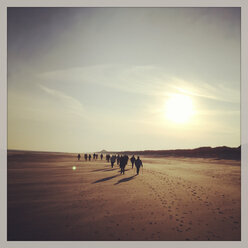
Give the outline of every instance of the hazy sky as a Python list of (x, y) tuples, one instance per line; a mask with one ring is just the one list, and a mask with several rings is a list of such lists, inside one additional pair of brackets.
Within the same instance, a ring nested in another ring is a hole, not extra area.
[[(51, 151), (84, 152), (105, 150), (132, 150), (155, 149), (192, 148), (202, 146), (240, 146), (240, 8), (25, 8), (21, 8), (8, 8), (8, 149), (42, 150)], [(167, 118), (167, 103), (174, 93), (189, 97), (193, 107), (193, 113), (186, 122), (179, 123)]]

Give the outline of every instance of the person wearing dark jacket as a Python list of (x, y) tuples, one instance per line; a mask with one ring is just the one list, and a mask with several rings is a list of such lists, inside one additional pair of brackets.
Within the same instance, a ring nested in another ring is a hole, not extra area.
[(140, 160), (139, 155), (136, 161), (135, 159), (135, 164), (137, 172), (137, 176), (139, 173), (140, 167), (142, 166), (143, 167), (142, 161)]
[(78, 162), (80, 160), (81, 156), (79, 153), (78, 156), (77, 155), (78, 158)]
[(134, 155), (133, 155), (130, 160), (132, 164), (132, 170), (135, 162), (135, 158)]
[(107, 153), (106, 158), (106, 159), (108, 163), (110, 159), (110, 155), (108, 154)]
[(113, 154), (110, 160), (111, 162), (111, 166), (113, 169), (114, 164), (116, 160), (116, 156), (114, 155)]
[(119, 165), (121, 170), (121, 174), (124, 174), (125, 170), (125, 160), (123, 156), (120, 156), (120, 161)]

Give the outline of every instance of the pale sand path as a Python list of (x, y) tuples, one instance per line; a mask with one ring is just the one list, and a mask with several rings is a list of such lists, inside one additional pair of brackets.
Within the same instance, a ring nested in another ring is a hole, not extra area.
[[(8, 240), (64, 240), (68, 241), (77, 240), (167, 240), (240, 240), (240, 161), (232, 161), (201, 159), (157, 158), (142, 158), (144, 165), (143, 174), (136, 176), (129, 162), (125, 176), (120, 174), (116, 164), (113, 170), (105, 160), (86, 162), (82, 160), (78, 162), (75, 155), (66, 154), (62, 156), (58, 154), (19, 153), (9, 152), (8, 163)], [(72, 170), (73, 165), (77, 166), (76, 171)]]

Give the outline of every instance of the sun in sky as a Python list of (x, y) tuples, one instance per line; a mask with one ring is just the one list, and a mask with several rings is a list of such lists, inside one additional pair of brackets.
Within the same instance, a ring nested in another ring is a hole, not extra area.
[(194, 108), (192, 99), (190, 96), (182, 94), (172, 94), (166, 102), (165, 106), (165, 110), (166, 118), (175, 123), (182, 124), (188, 123), (191, 119), (194, 114)]
[[(200, 146), (240, 146), (240, 8), (83, 8), (40, 8), (12, 7), (7, 10), (8, 48), (8, 149), (71, 152), (95, 152), (103, 149), (120, 151), (131, 150), (184, 148)], [(182, 142), (182, 135), (193, 137)]]

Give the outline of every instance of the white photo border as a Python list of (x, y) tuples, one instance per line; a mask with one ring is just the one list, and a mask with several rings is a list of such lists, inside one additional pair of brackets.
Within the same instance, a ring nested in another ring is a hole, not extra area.
[[(248, 228), (248, 138), (248, 69), (248, 1), (246, 0), (149, 0), (28, 0), (0, 0), (0, 29), (1, 33), (0, 52), (0, 141), (0, 200), (1, 204), (0, 215), (0, 247), (4, 248), (11, 247), (17, 248), (21, 247), (25, 248), (58, 247), (68, 247), (72, 248), (77, 247), (85, 247), (89, 248), (94, 247), (105, 247), (109, 248), (116, 247), (134, 247), (139, 248), (152, 247), (195, 247), (199, 248), (204, 247), (221, 247), (225, 248), (248, 247), (248, 238), (247, 234)], [(30, 242), (7, 241), (7, 7), (240, 7), (241, 9), (241, 241), (148, 241), (137, 241), (133, 242), (127, 241), (106, 242), (92, 241), (54, 242)]]

